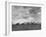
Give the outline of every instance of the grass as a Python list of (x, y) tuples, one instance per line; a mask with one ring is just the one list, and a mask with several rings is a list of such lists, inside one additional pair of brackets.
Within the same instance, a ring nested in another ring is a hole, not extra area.
[(25, 30), (41, 30), (41, 24), (39, 23), (40, 24), (34, 23), (29, 23), (23, 24), (25, 23), (20, 24), (19, 23), (15, 24), (12, 24), (12, 31), (16, 31)]

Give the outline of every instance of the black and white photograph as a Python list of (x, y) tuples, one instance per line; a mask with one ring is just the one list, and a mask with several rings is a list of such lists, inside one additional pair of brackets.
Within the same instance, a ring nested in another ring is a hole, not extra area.
[(41, 30), (41, 7), (33, 6), (22, 6), (12, 5), (12, 31), (18, 31), (31, 30)]
[[(45, 21), (46, 17), (45, 14), (46, 16), (46, 4), (45, 3), (37, 2), (33, 3), (35, 2), (26, 2), (27, 1), (27, 0), (26, 1), (24, 0), (25, 2), (15, 2), (17, 1), (12, 2), (14, 1), (10, 2), (12, 1), (5, 2), (5, 35), (9, 37), (42, 37), (46, 36), (45, 34), (46, 32), (46, 19)], [(3, 10), (3, 12), (4, 12), (4, 11)], [(4, 18), (3, 17), (3, 19), (4, 19)], [(3, 25), (4, 27), (4, 24)], [(4, 30), (3, 29), (3, 31), (4, 31)]]

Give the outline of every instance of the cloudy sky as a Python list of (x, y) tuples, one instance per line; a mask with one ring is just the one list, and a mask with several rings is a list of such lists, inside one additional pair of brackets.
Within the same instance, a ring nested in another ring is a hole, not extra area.
[(12, 6), (12, 23), (14, 24), (18, 22), (20, 23), (27, 22), (41, 22), (41, 8), (39, 7), (33, 7), (29, 6), (31, 7), (27, 6)]

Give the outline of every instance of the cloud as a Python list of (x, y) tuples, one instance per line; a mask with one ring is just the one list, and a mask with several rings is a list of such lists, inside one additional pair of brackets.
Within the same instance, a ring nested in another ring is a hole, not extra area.
[[(17, 7), (15, 8), (13, 7), (13, 10), (12, 10), (12, 23), (15, 24), (19, 22), (20, 24), (25, 22), (34, 22), (37, 23), (37, 22), (41, 22), (41, 14), (39, 10), (40, 8), (37, 8), (37, 7), (36, 8), (33, 8), (33, 7), (32, 8), (25, 8), (25, 9), (23, 7), (18, 8)], [(17, 9), (16, 8), (17, 8)], [(33, 10), (33, 11), (32, 10)]]

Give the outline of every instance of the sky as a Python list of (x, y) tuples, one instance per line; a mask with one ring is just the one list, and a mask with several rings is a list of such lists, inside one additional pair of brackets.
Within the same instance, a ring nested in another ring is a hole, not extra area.
[(19, 23), (30, 22), (34, 22), (39, 23), (37, 22), (41, 23), (41, 7), (37, 7), (29, 6), (12, 6), (12, 23), (15, 24), (19, 22)]

